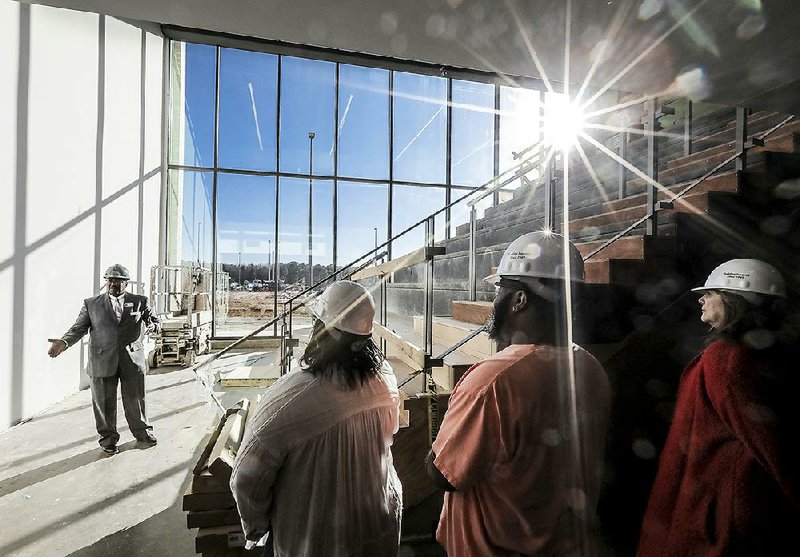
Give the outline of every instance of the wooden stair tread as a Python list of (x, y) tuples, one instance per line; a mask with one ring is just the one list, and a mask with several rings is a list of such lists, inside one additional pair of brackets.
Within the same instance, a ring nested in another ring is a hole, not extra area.
[(493, 311), (493, 302), (479, 301), (471, 301), (457, 300), (452, 303), (451, 311), (452, 315), (452, 319), (465, 323), (479, 325), (483, 325), (491, 318)]

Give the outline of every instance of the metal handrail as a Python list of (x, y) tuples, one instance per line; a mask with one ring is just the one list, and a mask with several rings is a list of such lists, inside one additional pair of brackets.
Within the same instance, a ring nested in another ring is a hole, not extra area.
[[(535, 167), (534, 160), (540, 158), (541, 152), (540, 150), (535, 153), (516, 166), (503, 173), (504, 174), (513, 169), (517, 168), (520, 172), (515, 172), (513, 176), (508, 180), (487, 189), (479, 196), (466, 203), (471, 209), (479, 202), (512, 181), (526, 174)], [(536, 147), (542, 145), (543, 141), (541, 140), (513, 155), (515, 160)], [(523, 165), (531, 163), (531, 167), (521, 173)], [(534, 183), (539, 181), (543, 178), (539, 177)], [(459, 202), (467, 196), (464, 196), (456, 202)]]
[[(753, 145), (745, 145), (745, 147), (718, 164), (694, 182), (673, 196), (672, 201), (678, 200), (701, 183), (717, 172), (723, 167), (745, 154)], [(650, 215), (646, 215), (639, 219), (583, 257), (583, 261), (587, 261), (598, 253), (627, 234), (650, 218)], [(789, 115), (776, 125), (756, 137), (759, 142), (793, 119), (796, 115)]]

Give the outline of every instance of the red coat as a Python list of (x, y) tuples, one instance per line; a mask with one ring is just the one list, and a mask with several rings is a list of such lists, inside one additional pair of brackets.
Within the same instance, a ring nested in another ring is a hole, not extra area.
[(800, 555), (800, 427), (797, 408), (799, 362), (781, 356), (778, 350), (755, 351), (718, 339), (687, 366), (681, 381), (675, 412), (644, 518), (638, 553), (642, 557)]

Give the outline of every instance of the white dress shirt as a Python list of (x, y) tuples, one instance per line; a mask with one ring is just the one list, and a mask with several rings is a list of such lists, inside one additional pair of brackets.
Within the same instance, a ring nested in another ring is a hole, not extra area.
[(110, 294), (109, 295), (112, 305), (114, 311), (118, 322), (122, 321), (121, 320), (123, 311), (124, 293), (117, 297)]

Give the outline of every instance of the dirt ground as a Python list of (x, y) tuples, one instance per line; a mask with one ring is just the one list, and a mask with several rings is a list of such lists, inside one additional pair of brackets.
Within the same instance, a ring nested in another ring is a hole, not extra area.
[[(229, 317), (250, 317), (269, 318), (273, 317), (273, 305), (274, 293), (270, 292), (231, 291), (229, 294), (229, 309), (227, 315)], [(278, 310), (280, 314), (283, 310), (283, 302), (289, 298), (282, 293), (278, 293)], [(295, 315), (308, 315), (304, 307), (295, 311)]]

